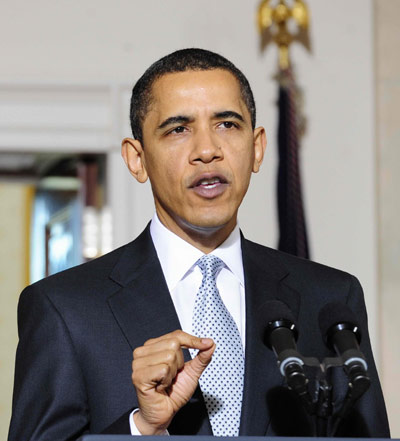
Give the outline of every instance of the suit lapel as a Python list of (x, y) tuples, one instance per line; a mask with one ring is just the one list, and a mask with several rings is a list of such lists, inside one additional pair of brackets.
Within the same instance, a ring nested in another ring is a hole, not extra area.
[(143, 344), (147, 339), (157, 337), (180, 328), (180, 324), (163, 275), (149, 232), (148, 227), (138, 238), (127, 247), (111, 274), (111, 278), (123, 287), (107, 300), (114, 316), (132, 349)]
[[(111, 296), (108, 300), (109, 305), (116, 320), (132, 350), (137, 347), (143, 345), (146, 340), (163, 335), (181, 328), (152, 240), (150, 235), (149, 226), (134, 242), (127, 246), (119, 261), (113, 270), (110, 276), (113, 280), (121, 285), (121, 289)], [(190, 401), (174, 418), (169, 429), (170, 434), (198, 434), (211, 435), (212, 432), (203, 398), (199, 388), (198, 388)], [(191, 359), (189, 351), (185, 349), (184, 354), (185, 362)]]
[(263, 344), (264, 329), (266, 324), (261, 313), (263, 304), (267, 301), (275, 299), (281, 300), (294, 310), (298, 310), (299, 299), (297, 294), (287, 289), (281, 281), (288, 273), (285, 267), (279, 263), (277, 257), (272, 255), (273, 251), (265, 249), (242, 238), (242, 248), (245, 277), (246, 307), (246, 338), (245, 377), (240, 432), (241, 436), (261, 436), (266, 434), (271, 418), (271, 412), (269, 396), (271, 390), (282, 385), (283, 381), (278, 369), (275, 354)]

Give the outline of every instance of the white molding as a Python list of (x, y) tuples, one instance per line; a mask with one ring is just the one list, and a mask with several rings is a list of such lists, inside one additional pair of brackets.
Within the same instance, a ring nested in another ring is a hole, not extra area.
[(42, 80), (37, 82), (31, 81), (0, 81), (0, 151), (49, 151), (62, 149), (68, 152), (105, 152), (119, 149), (120, 139), (124, 136), (129, 136), (129, 133), (122, 133), (128, 126), (128, 110), (125, 106), (127, 94), (130, 90), (130, 86), (122, 83), (95, 83), (70, 82), (66, 83), (46, 82)]

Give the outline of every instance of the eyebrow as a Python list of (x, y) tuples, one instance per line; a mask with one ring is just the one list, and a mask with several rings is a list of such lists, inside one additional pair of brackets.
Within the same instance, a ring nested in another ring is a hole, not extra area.
[[(190, 116), (182, 115), (175, 115), (177, 116), (172, 116), (164, 120), (157, 128), (157, 130), (161, 130), (168, 126), (176, 124), (183, 124), (193, 122), (194, 118)], [(213, 116), (214, 119), (218, 119), (231, 118), (239, 120), (244, 122), (244, 118), (238, 113), (234, 111), (230, 110), (227, 110), (219, 112), (215, 112)]]
[(176, 115), (178, 116), (173, 116), (168, 118), (161, 123), (157, 128), (159, 130), (173, 124), (178, 124), (189, 123), (193, 121), (194, 119), (195, 118), (183, 115)]
[(238, 113), (234, 111), (230, 110), (225, 110), (227, 111), (223, 111), (214, 113), (214, 118), (221, 119), (227, 118), (231, 118), (239, 120), (243, 122), (244, 122), (244, 118)]

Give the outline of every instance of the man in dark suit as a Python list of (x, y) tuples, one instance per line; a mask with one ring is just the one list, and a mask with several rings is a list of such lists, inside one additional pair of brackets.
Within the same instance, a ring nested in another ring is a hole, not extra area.
[[(255, 128), (255, 108), (250, 86), (241, 72), (223, 57), (204, 50), (190, 49), (173, 53), (153, 64), (133, 88), (131, 118), (134, 139), (124, 139), (122, 146), (123, 157), (132, 175), (140, 182), (151, 181), (156, 209), (152, 222), (136, 240), (99, 259), (53, 276), (29, 287), (22, 293), (19, 306), (19, 345), (17, 353), (13, 410), (9, 440), (71, 440), (85, 433), (180, 434), (215, 434), (198, 382), (218, 351), (230, 350), (216, 345), (217, 335), (191, 335), (191, 316), (202, 277), (198, 262), (202, 256), (212, 254), (223, 263), (215, 281), (217, 289), (245, 349), (240, 422), (235, 430), (241, 435), (273, 435), (306, 436), (312, 434), (312, 425), (296, 397), (285, 388), (273, 354), (263, 343), (264, 318), (261, 313), (264, 303), (272, 299), (282, 300), (297, 314), (300, 334), (298, 346), (302, 353), (322, 358), (329, 355), (317, 330), (318, 311), (333, 300), (345, 303), (357, 314), (363, 333), (362, 348), (368, 362), (372, 385), (339, 428), (339, 435), (389, 437), (385, 407), (369, 343), (366, 314), (361, 287), (355, 278), (345, 273), (260, 246), (244, 239), (237, 227), (237, 212), (248, 187), (251, 173), (257, 172), (262, 162), (266, 143), (264, 128)], [(346, 379), (340, 371), (334, 377), (336, 404), (342, 399), (346, 389)], [(217, 378), (227, 387), (225, 372)], [(191, 359), (188, 348), (199, 350)]]

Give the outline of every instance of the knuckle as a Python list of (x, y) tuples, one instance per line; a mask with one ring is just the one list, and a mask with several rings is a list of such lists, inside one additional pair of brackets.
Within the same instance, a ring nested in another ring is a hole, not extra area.
[(162, 365), (160, 368), (160, 375), (164, 377), (168, 375), (170, 371), (170, 369), (168, 365)]
[(180, 344), (177, 338), (173, 338), (170, 340), (169, 347), (170, 350), (175, 352), (179, 350), (180, 348)]
[(193, 336), (191, 338), (191, 344), (194, 346), (198, 345), (201, 339), (199, 337)]
[(140, 367), (138, 362), (134, 360), (132, 363), (132, 372), (138, 372)]
[(171, 363), (175, 361), (176, 359), (176, 352), (171, 350), (170, 350), (166, 352), (165, 356), (165, 360), (169, 363)]
[(132, 373), (131, 377), (133, 384), (138, 384), (139, 382), (139, 380), (137, 372), (134, 370)]
[(133, 358), (136, 359), (134, 358), (138, 358), (140, 357), (142, 352), (142, 348), (140, 347), (138, 347), (134, 349), (133, 354)]

